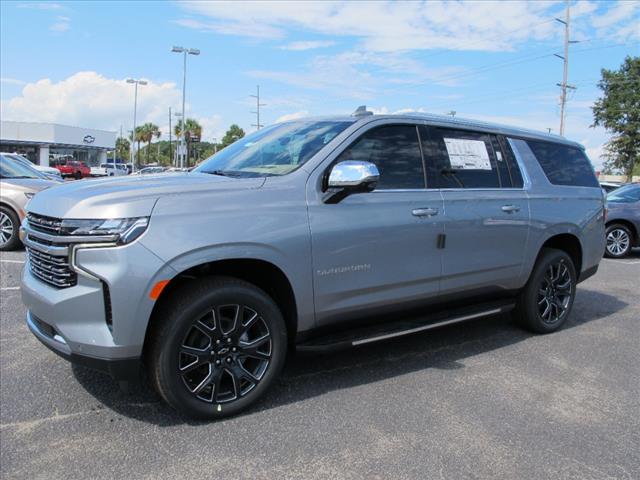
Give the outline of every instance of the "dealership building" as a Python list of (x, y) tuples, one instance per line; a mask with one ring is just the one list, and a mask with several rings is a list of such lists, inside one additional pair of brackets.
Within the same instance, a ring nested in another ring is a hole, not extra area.
[(74, 160), (85, 162), (89, 166), (98, 166), (107, 161), (107, 152), (115, 149), (116, 132), (77, 127), (48, 123), (0, 121), (0, 152), (19, 153), (37, 164), (48, 166), (50, 161), (61, 159)]

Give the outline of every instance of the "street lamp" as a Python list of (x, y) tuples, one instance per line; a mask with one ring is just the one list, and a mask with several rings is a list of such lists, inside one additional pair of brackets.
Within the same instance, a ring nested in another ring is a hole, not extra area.
[(175, 46), (170, 51), (174, 53), (183, 53), (183, 85), (182, 108), (182, 122), (181, 134), (179, 139), (180, 149), (179, 147), (180, 161), (180, 167), (184, 169), (185, 151), (185, 130), (186, 126), (185, 117), (185, 108), (186, 86), (186, 67), (187, 55), (200, 55), (200, 49), (187, 48)]
[(130, 161), (132, 165), (132, 172), (135, 171), (134, 151), (135, 137), (136, 124), (137, 116), (137, 97), (138, 85), (147, 85), (147, 82), (145, 80), (129, 78), (126, 81), (127, 83), (135, 85), (134, 92), (134, 109), (133, 124), (131, 144), (130, 155)]

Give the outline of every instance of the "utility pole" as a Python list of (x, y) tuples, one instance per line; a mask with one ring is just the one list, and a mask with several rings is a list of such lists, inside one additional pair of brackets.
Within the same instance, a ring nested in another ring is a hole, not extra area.
[(185, 161), (187, 153), (186, 150), (186, 126), (185, 109), (186, 87), (186, 77), (187, 55), (193, 55), (195, 56), (200, 55), (200, 49), (186, 48), (175, 46), (170, 51), (174, 53), (183, 53), (183, 81), (182, 104), (182, 127), (180, 131), (179, 142), (179, 149), (178, 156), (180, 159), (180, 167), (184, 168)]
[(135, 172), (135, 146), (134, 148), (136, 131), (137, 111), (137, 99), (138, 85), (147, 85), (146, 81), (139, 79), (130, 78), (126, 80), (127, 83), (135, 85), (134, 92), (134, 110), (133, 123), (131, 144), (130, 159), (132, 166), (132, 172)]
[(171, 111), (171, 107), (169, 107), (169, 151), (170, 163), (172, 166), (173, 162), (172, 141), (172, 128), (171, 119), (172, 115)]
[(569, 43), (577, 43), (569, 39), (570, 33), (570, 0), (565, 0), (565, 20), (557, 18), (555, 20), (564, 25), (564, 55), (554, 54), (557, 57), (563, 59), (563, 78), (562, 83), (556, 84), (561, 87), (560, 106), (560, 120), (559, 135), (564, 136), (567, 95), (567, 90), (571, 89), (575, 90), (576, 87), (568, 84)]
[(256, 124), (252, 124), (251, 126), (255, 126), (259, 131), (262, 126), (265, 126), (260, 123), (260, 107), (262, 106), (266, 106), (266, 104), (262, 103), (260, 103), (260, 87), (261, 86), (257, 85), (257, 94), (255, 95), (250, 95), (250, 97), (256, 98), (256, 111), (252, 111), (251, 113), (255, 113), (257, 118)]

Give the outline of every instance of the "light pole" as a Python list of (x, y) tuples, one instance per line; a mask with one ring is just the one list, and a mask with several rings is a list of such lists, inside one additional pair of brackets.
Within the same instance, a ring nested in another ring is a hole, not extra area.
[(170, 52), (183, 54), (183, 85), (182, 108), (182, 127), (180, 133), (179, 141), (180, 149), (179, 147), (180, 159), (180, 167), (184, 169), (185, 151), (185, 129), (186, 125), (185, 110), (186, 84), (186, 69), (187, 55), (200, 55), (200, 49), (188, 48), (174, 46)]
[(131, 144), (130, 155), (130, 159), (132, 166), (132, 172), (136, 171), (135, 170), (134, 151), (135, 137), (137, 114), (137, 97), (138, 85), (147, 85), (146, 81), (139, 79), (128, 78), (125, 82), (135, 85), (134, 92), (134, 109), (133, 124)]

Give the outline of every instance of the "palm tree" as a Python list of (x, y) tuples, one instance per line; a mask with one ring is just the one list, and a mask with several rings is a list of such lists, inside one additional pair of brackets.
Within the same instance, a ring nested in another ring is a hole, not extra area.
[[(202, 134), (202, 127), (196, 120), (191, 118), (187, 118), (185, 123), (186, 127), (185, 130), (185, 134), (187, 146), (187, 167), (189, 164), (189, 155), (191, 151), (191, 144), (193, 140), (200, 141)], [(182, 119), (175, 126), (174, 132), (177, 137), (180, 137), (182, 133)]]
[(134, 164), (138, 164), (139, 166), (140, 147), (140, 143), (144, 141), (145, 141), (143, 126), (137, 126), (135, 129), (135, 135), (133, 139), (131, 140), (137, 143), (137, 149), (135, 157), (133, 160)]
[(161, 134), (158, 126), (149, 122), (144, 124), (140, 128), (140, 135), (141, 141), (147, 143), (146, 159), (146, 163), (149, 164), (150, 145), (153, 138), (159, 138)]

